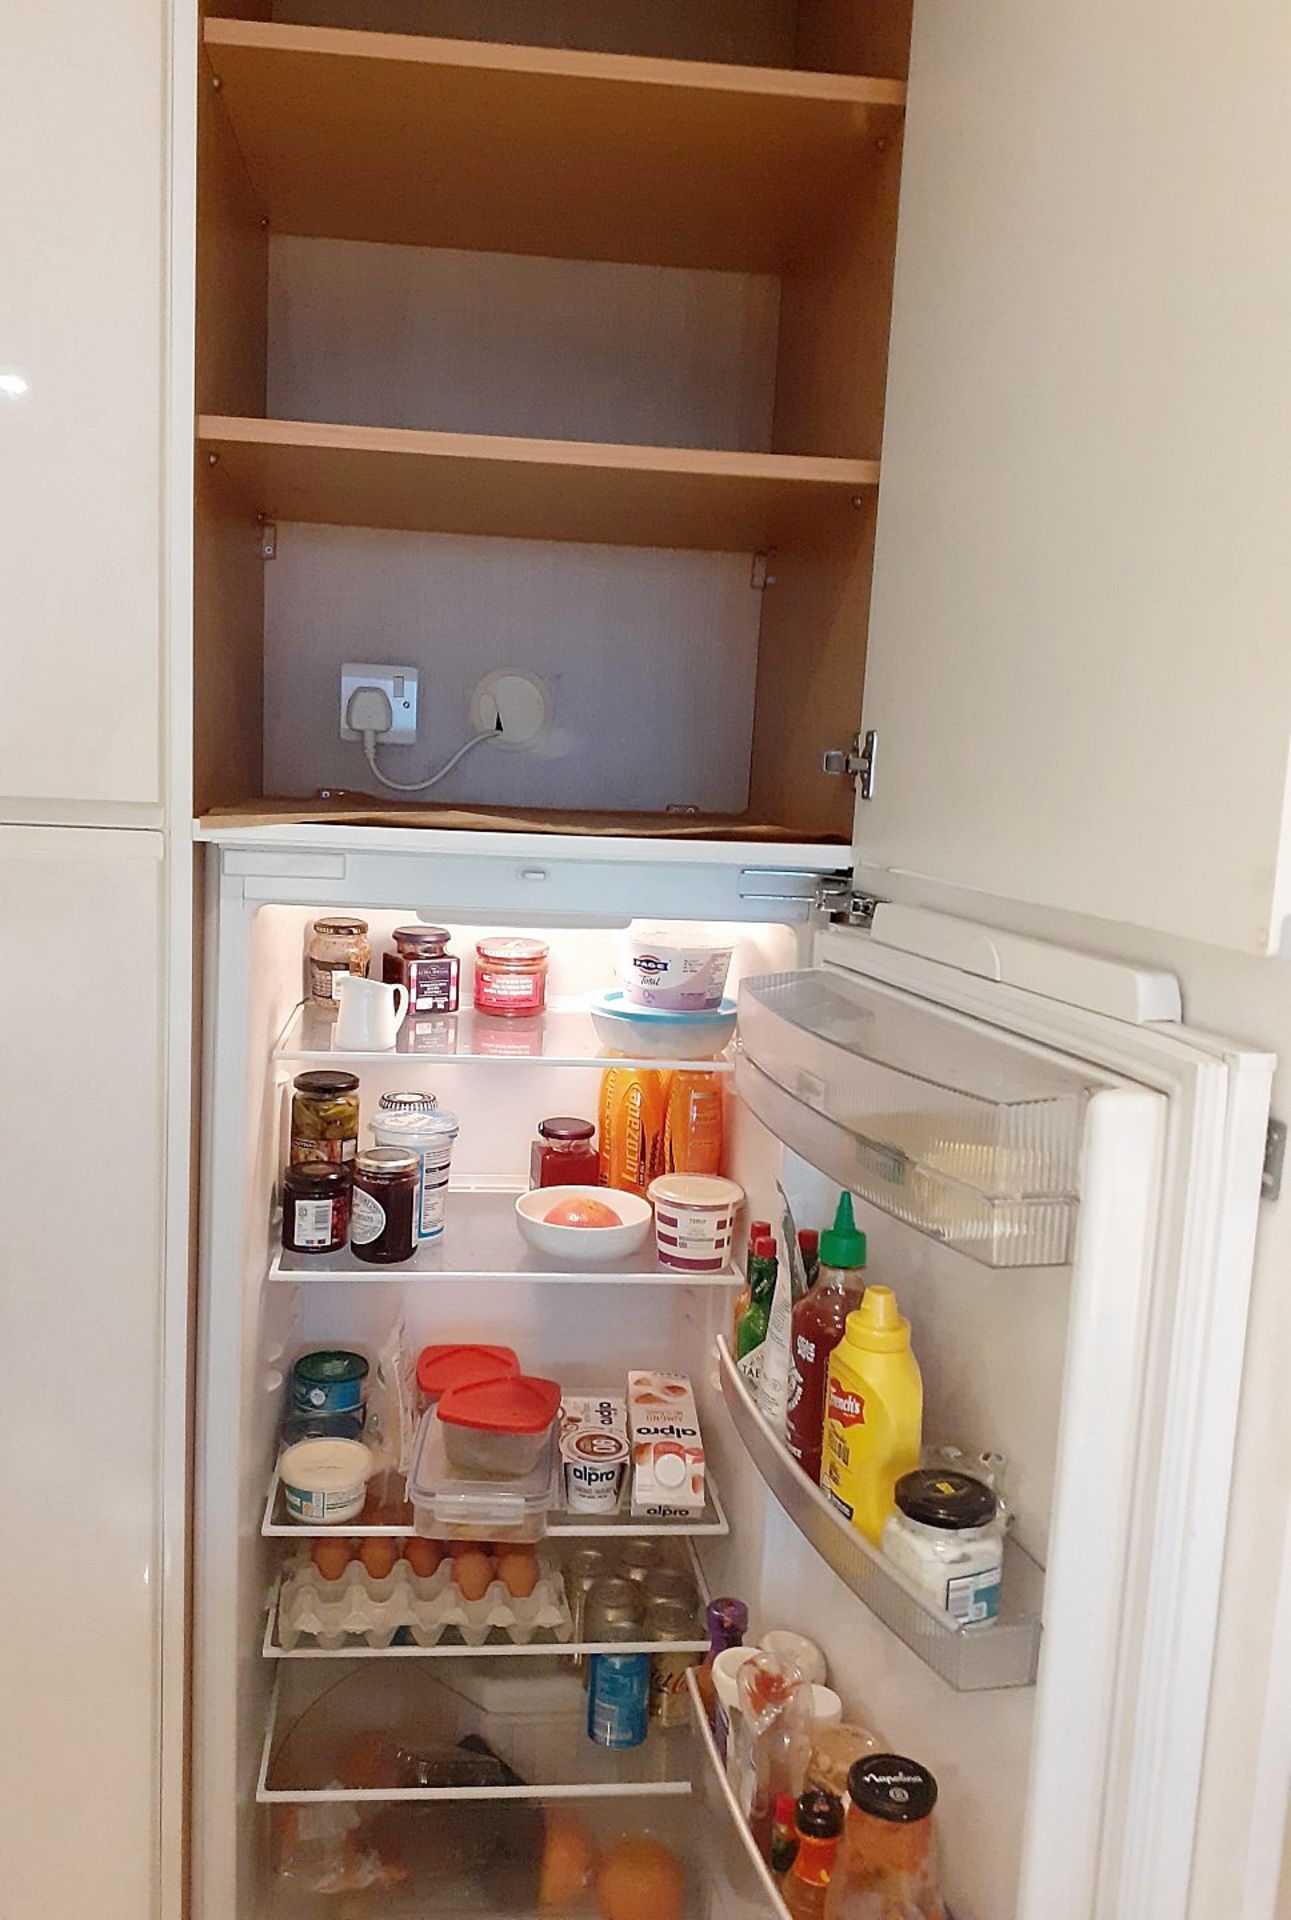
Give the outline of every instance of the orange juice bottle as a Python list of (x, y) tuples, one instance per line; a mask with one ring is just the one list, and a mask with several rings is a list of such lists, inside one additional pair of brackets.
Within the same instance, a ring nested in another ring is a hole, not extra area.
[(645, 1194), (651, 1180), (665, 1170), (664, 1146), (667, 1112), (667, 1077), (661, 1070), (613, 1066), (603, 1073), (599, 1105), (601, 1184)]
[(714, 1073), (690, 1070), (674, 1070), (670, 1076), (665, 1131), (665, 1171), (677, 1173), (715, 1175), (722, 1173), (724, 1123), (722, 1077)]

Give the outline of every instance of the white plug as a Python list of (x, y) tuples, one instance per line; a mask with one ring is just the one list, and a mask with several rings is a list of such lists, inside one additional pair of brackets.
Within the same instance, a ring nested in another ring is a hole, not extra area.
[(384, 689), (374, 686), (361, 686), (351, 694), (346, 712), (346, 724), (367, 743), (369, 737), (373, 740), (389, 732), (393, 724), (393, 712), (389, 698)]

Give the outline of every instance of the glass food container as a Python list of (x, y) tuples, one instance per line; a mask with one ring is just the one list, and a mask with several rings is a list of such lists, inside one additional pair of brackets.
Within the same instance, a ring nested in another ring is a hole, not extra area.
[(352, 1161), (358, 1150), (359, 1118), (358, 1077), (352, 1074), (330, 1070), (314, 1070), (296, 1076), (293, 1081), (290, 1157), (291, 1164), (320, 1160), (342, 1163)]
[(349, 1165), (323, 1159), (311, 1159), (288, 1165), (283, 1176), (282, 1244), (285, 1251), (310, 1254), (336, 1253), (347, 1244), (351, 1198), (351, 1171)]
[(505, 1017), (532, 1016), (544, 1012), (550, 948), (546, 942), (519, 937), (496, 937), (477, 942), (474, 987), (474, 1003), (477, 1010), (486, 1014)]
[(982, 1625), (998, 1617), (1005, 1526), (996, 1493), (983, 1481), (959, 1471), (921, 1469), (904, 1475), (895, 1485), (896, 1510), (885, 1523), (881, 1542), (883, 1553), (961, 1625)]
[(417, 1204), (420, 1163), (418, 1154), (400, 1148), (374, 1147), (357, 1154), (354, 1164), (354, 1194), (351, 1221), (351, 1247), (356, 1259), (375, 1264), (391, 1264), (409, 1260), (415, 1252)]
[(556, 1116), (539, 1121), (537, 1132), (538, 1136), (531, 1147), (530, 1190), (561, 1186), (597, 1186), (599, 1182), (599, 1155), (594, 1145), (595, 1127), (592, 1122), (571, 1116)]
[(409, 993), (410, 1013), (453, 1013), (459, 1006), (460, 959), (448, 952), (449, 930), (430, 926), (409, 926), (395, 929), (393, 936), (395, 951), (383, 956), (383, 978), (387, 983), (404, 985)]
[(334, 1018), (337, 1009), (335, 976), (349, 974), (367, 976), (371, 955), (367, 922), (360, 918), (347, 916), (324, 917), (314, 922), (306, 950), (305, 989), (307, 1002)]

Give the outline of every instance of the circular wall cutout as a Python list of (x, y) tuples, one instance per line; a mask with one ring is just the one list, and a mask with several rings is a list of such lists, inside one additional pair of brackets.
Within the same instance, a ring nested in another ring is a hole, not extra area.
[(483, 733), (495, 728), (500, 716), (503, 725), (496, 744), (509, 749), (523, 749), (532, 745), (550, 727), (552, 715), (551, 695), (546, 683), (537, 676), (518, 669), (504, 669), (491, 672), (478, 683), (471, 696), (470, 709), (475, 732)]

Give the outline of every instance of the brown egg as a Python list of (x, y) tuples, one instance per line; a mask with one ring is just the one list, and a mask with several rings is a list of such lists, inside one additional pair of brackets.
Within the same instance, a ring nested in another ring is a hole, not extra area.
[(386, 1579), (393, 1570), (399, 1557), (399, 1541), (385, 1536), (364, 1537), (359, 1548), (358, 1556), (369, 1576), (376, 1580)]
[(617, 1841), (604, 1853), (596, 1879), (596, 1892), (603, 1920), (682, 1920), (685, 1903), (685, 1873), (681, 1862), (669, 1849), (647, 1835), (635, 1835)]
[(499, 1554), (497, 1564), (497, 1574), (513, 1597), (529, 1597), (533, 1592), (539, 1576), (539, 1569), (536, 1556), (531, 1549), (520, 1546), (503, 1549)]
[(351, 1540), (339, 1538), (320, 1538), (314, 1542), (311, 1555), (314, 1566), (325, 1581), (336, 1581), (342, 1577), (353, 1556), (354, 1546)]
[(484, 1596), (493, 1578), (493, 1570), (491, 1562), (483, 1552), (477, 1551), (456, 1557), (454, 1571), (456, 1582), (463, 1598), (467, 1600), (477, 1600)]
[(454, 1560), (458, 1559), (466, 1555), (481, 1552), (487, 1555), (490, 1550), (488, 1543), (471, 1540), (452, 1540), (447, 1543), (448, 1552)]
[(435, 1572), (443, 1556), (441, 1542), (419, 1537), (412, 1537), (405, 1541), (403, 1552), (413, 1574), (419, 1578), (428, 1578)]
[(590, 1836), (577, 1816), (563, 1809), (554, 1807), (545, 1811), (544, 1844), (539, 1877), (538, 1903), (540, 1911), (564, 1913), (569, 1907), (577, 1905), (590, 1882), (595, 1868), (595, 1855)]

